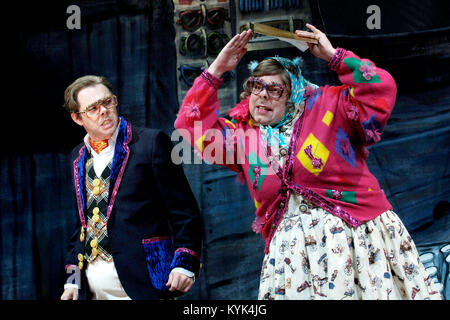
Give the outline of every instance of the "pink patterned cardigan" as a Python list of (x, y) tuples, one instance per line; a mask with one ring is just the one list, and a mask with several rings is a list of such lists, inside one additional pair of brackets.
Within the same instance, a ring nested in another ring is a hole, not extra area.
[[(304, 113), (295, 123), (284, 165), (280, 167), (267, 156), (268, 150), (263, 147), (262, 138), (259, 134), (259, 125), (255, 125), (249, 117), (247, 98), (230, 110), (231, 121), (218, 116), (220, 106), (217, 91), (222, 81), (205, 71), (195, 81), (182, 103), (175, 125), (180, 132), (207, 161), (223, 165), (243, 175), (256, 208), (256, 218), (252, 228), (257, 232), (261, 233), (266, 242), (266, 254), (274, 233), (286, 209), (290, 194), (297, 193), (328, 212), (341, 218), (351, 226), (356, 227), (392, 208), (377, 180), (369, 171), (365, 161), (368, 155), (366, 147), (378, 142), (394, 106), (397, 91), (395, 81), (388, 72), (375, 66), (372, 61), (360, 58), (350, 51), (338, 48), (329, 65), (330, 69), (336, 71), (343, 86), (324, 86), (317, 89), (307, 87)], [(250, 138), (250, 132), (256, 133), (256, 140)]]

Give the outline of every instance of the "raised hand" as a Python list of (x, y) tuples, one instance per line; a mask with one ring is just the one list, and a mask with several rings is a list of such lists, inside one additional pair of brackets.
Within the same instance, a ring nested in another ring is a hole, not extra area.
[(312, 25), (310, 24), (306, 24), (306, 27), (310, 29), (312, 32), (297, 30), (294, 32), (299, 36), (306, 37), (314, 39), (317, 39), (319, 43), (317, 44), (308, 43), (309, 49), (313, 55), (326, 61), (330, 61), (334, 54), (336, 50), (331, 44), (326, 35), (321, 31)]
[(241, 59), (247, 51), (246, 46), (248, 42), (252, 37), (252, 30), (246, 30), (241, 33), (233, 37), (224, 47), (214, 61), (208, 68), (208, 71), (213, 75), (218, 78), (222, 77), (223, 74), (235, 68)]

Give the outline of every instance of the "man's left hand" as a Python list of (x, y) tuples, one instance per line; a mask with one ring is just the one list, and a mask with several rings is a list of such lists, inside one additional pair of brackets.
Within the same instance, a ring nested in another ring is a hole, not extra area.
[(169, 276), (168, 283), (167, 281), (166, 286), (170, 286), (169, 291), (173, 291), (177, 290), (182, 292), (185, 293), (189, 291), (192, 287), (194, 283), (194, 279), (183, 274), (175, 271), (172, 271)]

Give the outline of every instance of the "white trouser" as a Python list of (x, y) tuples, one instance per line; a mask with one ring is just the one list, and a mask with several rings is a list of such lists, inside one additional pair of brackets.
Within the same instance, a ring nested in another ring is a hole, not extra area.
[(109, 262), (104, 261), (101, 257), (97, 257), (95, 260), (88, 264), (86, 271), (86, 276), (89, 284), (89, 288), (93, 295), (93, 300), (131, 300), (126, 293), (119, 279), (113, 260)]

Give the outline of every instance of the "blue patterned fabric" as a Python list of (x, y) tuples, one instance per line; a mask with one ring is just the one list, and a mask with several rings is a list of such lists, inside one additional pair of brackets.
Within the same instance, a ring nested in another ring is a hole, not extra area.
[(315, 90), (313, 94), (307, 101), (307, 107), (309, 111), (311, 111), (316, 101), (322, 94), (322, 90), (320, 88), (316, 90)]
[(109, 197), (111, 197), (112, 191), (114, 187), (121, 168), (123, 162), (126, 157), (127, 153), (123, 145), (128, 139), (127, 125), (127, 121), (122, 117), (120, 117), (119, 131), (117, 137), (115, 149), (112, 164), (110, 180), (109, 191)]
[[(370, 118), (366, 121), (362, 122), (362, 127), (363, 127), (366, 138), (367, 143), (372, 144), (376, 142), (379, 140), (384, 128), (380, 123), (377, 118), (373, 113)], [(370, 135), (368, 134), (371, 133)]]
[(171, 269), (178, 267), (180, 267), (188, 270), (193, 272), (194, 273), (198, 273), (198, 272), (200, 268), (200, 263), (199, 259), (198, 259), (189, 253), (181, 251), (177, 251), (179, 252), (176, 252), (173, 258), (170, 268)]
[(83, 152), (77, 164), (78, 170), (78, 176), (77, 178), (79, 183), (80, 189), (80, 193), (81, 201), (83, 208), (83, 212), (86, 212), (86, 198), (85, 200), (86, 194), (85, 173), (85, 165), (88, 153), (86, 147), (83, 147)]
[(352, 145), (351, 144), (350, 138), (346, 132), (342, 129), (338, 128), (336, 140), (336, 152), (345, 160), (352, 166), (356, 168), (356, 161), (355, 152)]
[(171, 239), (166, 239), (147, 243), (143, 243), (144, 248), (146, 255), (147, 266), (150, 279), (153, 286), (155, 288), (162, 291), (167, 291), (169, 287), (166, 286), (171, 269), (172, 271), (171, 263), (173, 259), (174, 251), (173, 245)]

